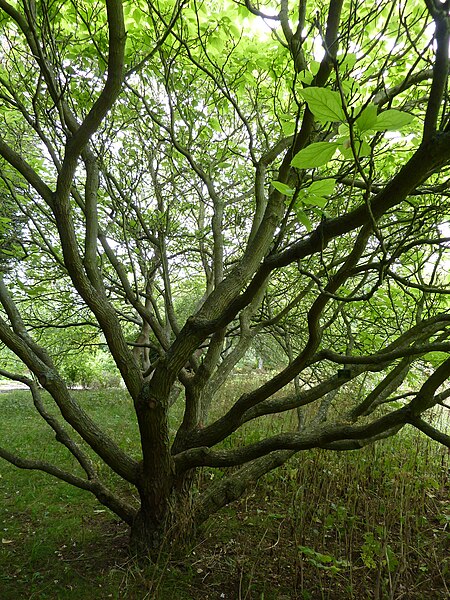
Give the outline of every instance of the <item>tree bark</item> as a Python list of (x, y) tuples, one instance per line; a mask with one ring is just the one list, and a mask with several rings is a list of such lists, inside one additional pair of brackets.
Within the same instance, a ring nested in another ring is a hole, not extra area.
[(141, 505), (130, 528), (130, 550), (132, 554), (140, 558), (147, 558), (153, 561), (157, 560), (160, 554), (171, 549), (179, 542), (185, 540), (192, 532), (194, 525), (192, 492), (195, 475), (195, 468), (181, 474), (178, 478), (172, 477), (167, 481), (164, 477), (144, 480), (139, 489)]

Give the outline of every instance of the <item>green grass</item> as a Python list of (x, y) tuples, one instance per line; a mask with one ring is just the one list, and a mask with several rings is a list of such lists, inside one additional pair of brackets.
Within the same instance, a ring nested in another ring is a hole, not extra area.
[[(89, 494), (40, 473), (19, 470), (2, 461), (0, 465), (0, 600), (23, 598), (57, 599), (208, 599), (368, 599), (440, 599), (448, 596), (450, 527), (449, 452), (410, 428), (398, 436), (357, 452), (333, 453), (319, 450), (303, 452), (283, 468), (266, 476), (239, 502), (216, 515), (190, 544), (171, 553), (163, 551), (157, 565), (138, 565), (129, 560), (126, 549), (128, 531)], [(24, 456), (43, 458), (68, 468), (76, 468), (73, 460), (36, 415), (26, 391), (0, 394), (2, 417), (0, 428), (1, 445), (11, 447)], [(76, 393), (79, 401), (89, 413), (111, 431), (122, 446), (138, 458), (137, 429), (131, 403), (121, 390)], [(254, 424), (246, 424), (246, 434), (256, 440), (270, 428), (276, 432), (286, 426), (286, 418), (274, 418), (259, 431)], [(199, 475), (199, 487), (206, 486), (212, 477), (221, 477), (220, 472), (206, 469)], [(111, 485), (121, 485), (123, 494), (131, 492), (104, 467), (104, 476)], [(228, 443), (241, 444), (244, 438), (240, 432)], [(180, 418), (175, 410), (173, 429)]]

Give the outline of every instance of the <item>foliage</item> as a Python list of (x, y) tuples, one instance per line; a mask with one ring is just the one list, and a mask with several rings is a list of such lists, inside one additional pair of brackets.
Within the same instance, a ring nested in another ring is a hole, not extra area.
[[(240, 497), (253, 483), (300, 452), (313, 448), (335, 451), (358, 449), (397, 434), (406, 424), (449, 446), (449, 435), (430, 424), (427, 411), (447, 401), (450, 369), (448, 169), (450, 162), (448, 99), (449, 20), (447, 3), (414, 0), (369, 2), (337, 0), (312, 4), (166, 0), (151, 4), (126, 0), (10, 3), (0, 0), (0, 22), (3, 52), (0, 68), (0, 197), (3, 201), (0, 217), (0, 340), (8, 357), (14, 354), (23, 367), (2, 360), (0, 375), (29, 386), (34, 407), (78, 465), (66, 467), (0, 445), (0, 457), (21, 468), (41, 470), (93, 494), (131, 527), (134, 551), (156, 553), (167, 533), (188, 513), (187, 529), (205, 522), (211, 514)], [(123, 446), (120, 432), (111, 432), (79, 404), (69, 386), (119, 374), (133, 402), (142, 454), (132, 457)], [(223, 400), (231, 375), (250, 362), (268, 369), (230, 403)], [(107, 467), (136, 490), (130, 498), (103, 477)], [(390, 551), (376, 537), (366, 539), (366, 560)], [(208, 486), (199, 489), (193, 484), (198, 469), (217, 469)], [(280, 416), (293, 412), (297, 420), (288, 427)], [(173, 425), (172, 412), (182, 403), (182, 416)], [(43, 400), (46, 390), (56, 407)], [(253, 420), (265, 425), (252, 432)]]
[(114, 364), (111, 360), (109, 354), (100, 350), (92, 354), (85, 356), (78, 354), (72, 358), (64, 357), (61, 367), (61, 372), (69, 385), (86, 387), (91, 388), (111, 388), (118, 387), (121, 383), (121, 378)]

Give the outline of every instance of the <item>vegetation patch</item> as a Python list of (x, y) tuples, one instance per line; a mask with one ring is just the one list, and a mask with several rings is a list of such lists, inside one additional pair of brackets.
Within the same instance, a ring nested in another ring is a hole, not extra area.
[[(309, 451), (260, 481), (236, 504), (207, 522), (195, 538), (185, 540), (174, 548), (167, 539), (155, 564), (135, 562), (128, 553), (129, 530), (108, 511), (101, 508), (89, 494), (39, 473), (28, 473), (3, 464), (1, 470), (1, 507), (0, 588), (3, 598), (97, 598), (164, 599), (172, 596), (183, 599), (200, 600), (204, 598), (291, 599), (386, 598), (439, 599), (448, 594), (449, 556), (450, 545), (449, 458), (445, 449), (410, 430), (376, 446), (349, 454)], [(95, 412), (101, 410), (107, 425), (114, 428), (118, 417), (125, 418), (126, 399), (122, 391), (81, 392), (85, 405)], [(22, 419), (21, 393), (14, 392), (2, 397), (6, 403), (15, 406), (13, 425)], [(103, 410), (106, 394), (120, 398), (114, 411)], [(214, 471), (206, 470), (199, 475), (198, 487), (206, 486)]]

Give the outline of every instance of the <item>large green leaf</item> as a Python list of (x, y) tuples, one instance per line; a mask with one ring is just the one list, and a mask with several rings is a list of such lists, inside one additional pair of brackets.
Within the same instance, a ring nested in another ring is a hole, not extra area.
[(389, 109), (379, 114), (374, 125), (371, 126), (371, 129), (378, 131), (397, 131), (401, 129), (405, 126), (412, 122), (414, 117), (408, 113), (401, 111), (393, 109)]
[(346, 120), (342, 105), (341, 98), (339, 93), (325, 88), (311, 87), (301, 91), (300, 94), (306, 101), (310, 110), (318, 120), (326, 122), (342, 122)]
[(326, 196), (332, 194), (334, 190), (336, 184), (336, 180), (331, 178), (327, 178), (329, 179), (325, 179), (318, 181), (314, 181), (308, 189), (308, 194), (313, 194), (319, 196)]
[(302, 209), (298, 208), (296, 210), (297, 219), (307, 230), (309, 233), (312, 229), (312, 224), (309, 218), (305, 212)]
[(281, 182), (274, 180), (272, 182), (271, 180), (271, 185), (277, 190), (283, 194), (287, 196), (293, 196), (295, 192), (296, 191), (292, 188)]
[(373, 128), (377, 120), (377, 108), (374, 104), (370, 104), (366, 106), (362, 112), (356, 120), (356, 125), (359, 131), (362, 133)]
[(334, 142), (316, 142), (303, 149), (295, 155), (291, 163), (291, 166), (302, 169), (313, 168), (321, 166), (325, 164), (331, 160), (336, 150), (339, 146), (339, 144)]
[(312, 194), (307, 194), (309, 195), (305, 195), (305, 197), (301, 200), (306, 204), (312, 206), (316, 206), (320, 208), (324, 208), (327, 202), (327, 199), (318, 195)]

